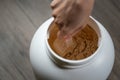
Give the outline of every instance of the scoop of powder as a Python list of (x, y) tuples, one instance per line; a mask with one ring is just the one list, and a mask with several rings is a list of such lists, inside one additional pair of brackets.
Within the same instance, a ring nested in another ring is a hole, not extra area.
[(91, 55), (95, 52), (98, 47), (98, 37), (96, 33), (93, 28), (92, 28), (88, 25), (84, 26), (86, 27), (80, 31), (74, 36), (72, 37), (70, 41), (68, 41), (68, 45), (64, 39), (58, 39), (57, 37), (57, 33), (59, 30), (58, 25), (54, 23), (52, 23), (49, 29), (49, 35), (50, 33), (48, 41), (50, 45), (50, 46), (56, 54), (57, 54), (62, 57), (66, 59), (73, 60), (78, 60), (83, 59), (90, 56)]

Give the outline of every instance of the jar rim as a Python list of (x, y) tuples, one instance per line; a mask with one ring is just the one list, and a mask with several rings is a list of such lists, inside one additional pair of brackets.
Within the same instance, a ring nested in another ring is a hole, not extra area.
[[(61, 65), (64, 66), (74, 66), (72, 65), (77, 66), (79, 66), (88, 62), (96, 56), (100, 50), (102, 46), (102, 31), (101, 33), (102, 29), (101, 31), (100, 26), (98, 23), (100, 23), (96, 20), (95, 20), (91, 15), (89, 19), (93, 22), (92, 23), (96, 25), (96, 26), (99, 30), (99, 35), (98, 39), (99, 37), (98, 42), (98, 47), (94, 53), (86, 58), (78, 60), (72, 60), (66, 59), (56, 54), (51, 48), (48, 42), (49, 34), (48, 29), (46, 34), (47, 36), (47, 38), (45, 40), (47, 48), (49, 52), (49, 54), (47, 55), (51, 56), (49, 57), (53, 59), (51, 60), (54, 60), (56, 62), (57, 61), (63, 64)], [(51, 24), (52, 22), (52, 21), (55, 19), (51, 18)], [(48, 25), (50, 26), (52, 24)], [(98, 36), (98, 33), (97, 34)], [(48, 28), (49, 28), (49, 27), (48, 27)]]

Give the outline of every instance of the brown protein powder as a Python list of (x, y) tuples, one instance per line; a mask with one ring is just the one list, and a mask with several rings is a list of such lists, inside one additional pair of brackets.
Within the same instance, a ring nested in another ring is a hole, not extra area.
[[(83, 59), (88, 57), (94, 53), (98, 47), (98, 36), (94, 29), (92, 28), (88, 25), (87, 25), (80, 31), (74, 36), (72, 38), (72, 45), (71, 45), (65, 49), (65, 51), (63, 53), (57, 50), (57, 49), (54, 45), (54, 43), (57, 37), (57, 33), (59, 30), (58, 25), (53, 22), (50, 26), (49, 31), (48, 29), (49, 33), (49, 37), (48, 42), (53, 51), (60, 56), (66, 59), (73, 60), (78, 60)], [(58, 43), (59, 45), (59, 42)]]

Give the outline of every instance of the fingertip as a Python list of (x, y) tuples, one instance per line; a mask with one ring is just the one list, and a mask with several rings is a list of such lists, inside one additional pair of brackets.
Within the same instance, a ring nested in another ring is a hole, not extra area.
[(57, 14), (53, 11), (52, 15), (55, 19), (57, 15)]
[(52, 9), (56, 8), (62, 1), (63, 0), (53, 0), (50, 5)]
[(53, 0), (50, 5), (53, 10), (55, 6), (55, 0)]

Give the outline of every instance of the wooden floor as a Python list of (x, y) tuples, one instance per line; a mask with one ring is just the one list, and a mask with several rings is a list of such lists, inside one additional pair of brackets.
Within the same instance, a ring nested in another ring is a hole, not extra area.
[[(51, 10), (49, 5), (50, 5), (51, 0), (0, 0), (0, 80), (35, 80), (34, 74), (33, 74), (31, 65), (29, 59), (29, 49), (31, 40), (35, 32), (42, 23), (50, 17), (51, 17)], [(115, 56), (116, 54), (115, 63), (113, 69), (109, 77), (108, 76), (108, 80), (120, 80), (120, 0), (96, 0), (94, 8), (92, 15), (95, 18), (104, 25), (109, 32), (113, 40), (115, 47)]]

